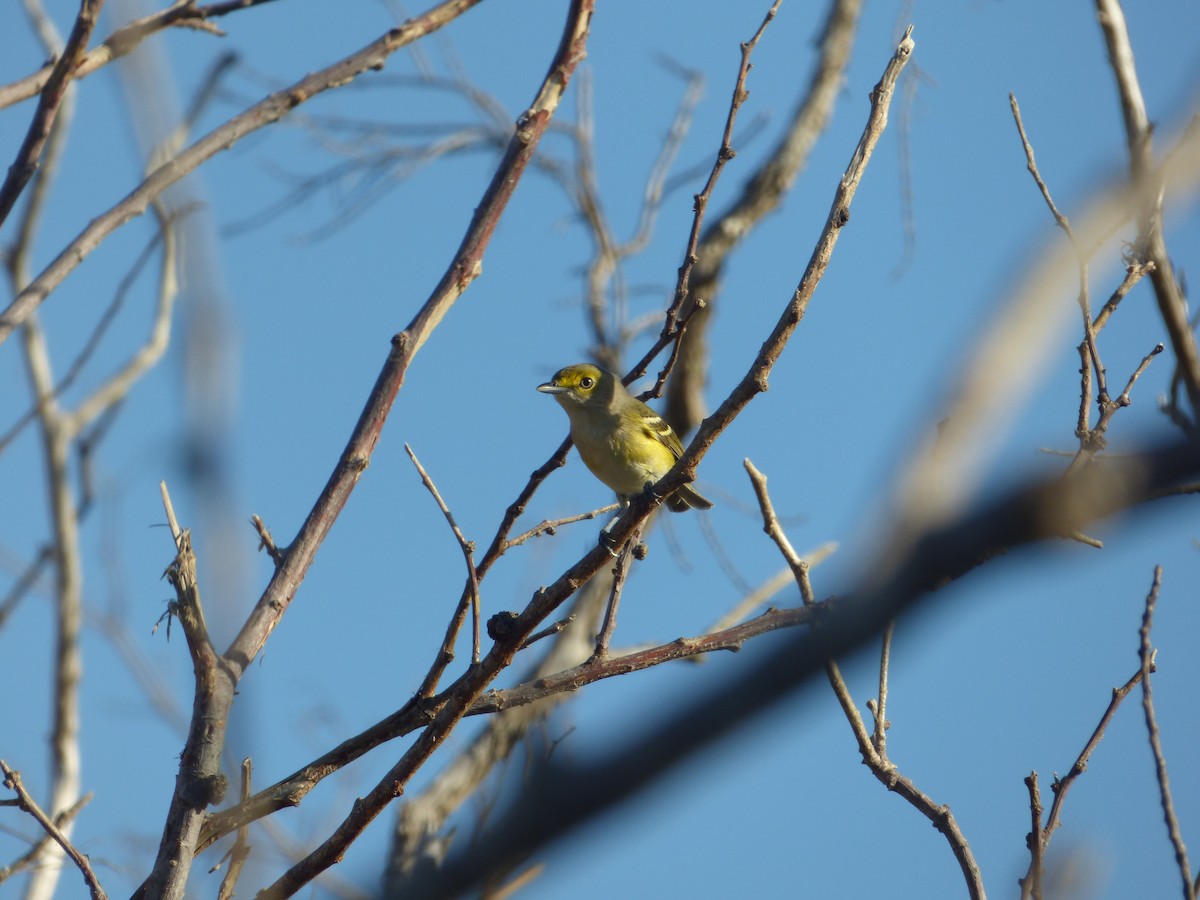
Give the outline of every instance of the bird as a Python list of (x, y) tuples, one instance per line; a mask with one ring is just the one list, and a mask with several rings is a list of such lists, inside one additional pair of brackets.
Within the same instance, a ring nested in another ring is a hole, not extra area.
[[(615, 523), (633, 497), (647, 491), (663, 477), (683, 454), (682, 443), (672, 428), (652, 409), (629, 393), (618, 376), (597, 366), (585, 363), (563, 367), (547, 382), (537, 386), (538, 391), (553, 396), (570, 419), (570, 435), (585, 464), (595, 477), (615, 492), (622, 506), (618, 514), (605, 528), (602, 538)], [(690, 509), (709, 509), (714, 505), (689, 484), (683, 484), (667, 497), (663, 503), (674, 513)]]

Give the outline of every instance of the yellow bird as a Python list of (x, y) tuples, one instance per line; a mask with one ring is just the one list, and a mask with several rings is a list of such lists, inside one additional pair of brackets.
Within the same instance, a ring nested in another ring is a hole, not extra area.
[[(629, 393), (617, 375), (590, 364), (577, 364), (560, 369), (550, 381), (538, 386), (538, 391), (552, 395), (568, 415), (572, 439), (588, 469), (619, 496), (623, 510), (631, 498), (645, 491), (666, 475), (683, 453), (682, 443), (670, 426), (652, 409)], [(689, 484), (684, 484), (665, 499), (665, 505), (675, 513), (689, 508), (708, 509), (714, 505)]]

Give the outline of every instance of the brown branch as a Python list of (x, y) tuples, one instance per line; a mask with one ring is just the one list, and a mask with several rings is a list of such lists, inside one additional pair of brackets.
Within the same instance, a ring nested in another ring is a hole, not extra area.
[(300, 80), (293, 85), (270, 95), (201, 138), (173, 158), (162, 163), (137, 187), (117, 204), (95, 218), (0, 314), (0, 345), (30, 315), (63, 280), (115, 230), (145, 212), (156, 198), (213, 156), (229, 148), (248, 134), (280, 120), (297, 106), (328, 90), (344, 86), (366, 72), (381, 68), (393, 53), (445, 25), (481, 0), (444, 0), (433, 9), (400, 25), (357, 52)]
[(534, 104), (521, 116), (506, 153), (477, 209), (457, 254), (429, 299), (404, 331), (394, 336), (388, 357), (337, 466), (290, 547), (285, 559), (226, 656), (241, 668), (254, 657), (289, 604), (316, 551), (333, 524), (370, 459), (383, 424), (404, 381), (410, 363), (452, 305), (481, 271), (482, 259), (496, 225), (550, 121), (570, 75), (582, 56), (582, 43), (566, 38)]
[(545, 638), (554, 636), (559, 634), (575, 620), (576, 615), (572, 613), (566, 617), (554, 623), (546, 628), (531, 635), (523, 642), (520, 649), (522, 650), (526, 649), (533, 644)]
[(601, 662), (608, 657), (611, 638), (616, 626), (617, 612), (630, 566), (634, 557), (644, 558), (645, 546), (640, 544), (643, 528), (639, 527), (626, 541), (613, 569), (613, 576), (610, 594), (602, 625), (596, 640), (592, 660)]
[(1096, 317), (1093, 323), (1093, 328), (1098, 332), (1103, 328), (1120, 303), (1129, 292), (1153, 267), (1153, 262), (1137, 261), (1129, 261), (1126, 266), (1126, 273), (1122, 282), (1106, 302)]
[(0, 188), (0, 225), (5, 221), (23, 190), (38, 167), (44, 148), (54, 126), (55, 120), (77, 66), (86, 48), (104, 0), (81, 0), (80, 10), (59, 58), (52, 68), (42, 89), (34, 115), (22, 144)]
[(180, 620), (192, 660), (194, 677), (193, 710), (186, 741), (181, 755), (176, 787), (172, 795), (154, 868), (134, 896), (145, 898), (183, 898), (193, 856), (193, 849), (207, 807), (223, 801), (227, 780), (220, 770), (229, 711), (234, 699), (236, 680), (230, 667), (217, 654), (210, 640), (200, 599), (195, 558), (188, 530), (179, 527), (164, 484), (164, 501), (177, 552), (165, 575), (177, 595), (169, 610)]
[(1182, 879), (1184, 900), (1195, 900), (1196, 895), (1186, 848), (1172, 799), (1167, 769), (1160, 738), (1153, 702), (1150, 676), (1155, 670), (1155, 651), (1152, 647), (1150, 637), (1154, 612), (1161, 584), (1162, 567), (1156, 566), (1151, 587), (1146, 599), (1144, 615), (1139, 635), (1139, 652), (1144, 714), (1148, 736), (1153, 756), (1164, 819)]
[[(336, 468), (243, 627), (219, 662), (219, 674), (197, 664), (196, 704), (178, 786), (154, 871), (136, 894), (143, 897), (164, 895), (163, 881), (169, 880), (172, 892), (182, 889), (193, 854), (203, 846), (201, 830), (203, 811), (217, 796), (216, 767), (209, 774), (210, 781), (194, 785), (189, 771), (204, 768), (211, 746), (220, 750), (234, 688), (287, 609), (312, 560), (367, 465), (411, 361), (455, 301), (481, 271), (482, 257), (499, 219), (549, 123), (572, 73), (581, 59), (591, 13), (591, 2), (575, 3), (563, 39), (533, 105), (520, 117), (507, 151), (477, 209), (457, 254), (437, 287), (405, 331), (393, 336), (391, 350)], [(385, 38), (339, 64), (344, 80), (355, 77), (375, 54), (375, 65), (401, 45), (433, 30), (479, 0), (456, 0), (391, 31)], [(312, 856), (284, 875), (303, 885), (333, 862), (314, 863)], [(321, 89), (333, 86), (331, 69), (303, 81)], [(189, 567), (179, 561), (172, 567), (186, 578)], [(207, 735), (195, 732), (201, 722), (210, 722)], [(351, 842), (356, 835), (342, 829), (338, 836)], [(405, 714), (418, 707), (414, 701), (403, 708)], [(363, 826), (378, 813), (379, 806), (362, 822)], [(307, 98), (294, 96), (291, 106)]]
[[(480, 272), (483, 255), (499, 219), (547, 127), (578, 64), (583, 59), (594, 0), (573, 0), (560, 44), (532, 106), (519, 119), (513, 139), (479, 206), (455, 259), (428, 301), (405, 331), (393, 338), (392, 350), (339, 465), (291, 548), (285, 561), (226, 656), (241, 666), (258, 652), (294, 594), (297, 570), (300, 578), (364, 468), (411, 361), (455, 301)], [(532, 626), (502, 650), (493, 650), (484, 661), (471, 667), (461, 679), (459, 695), (450, 700), (409, 751), (377, 787), (359, 801), (342, 825), (321, 845), (262, 892), (265, 898), (288, 896), (340, 859), (345, 849), (401, 790), (413, 773), (439, 745), (464, 713), (467, 702), (510, 661), (520, 643), (534, 630)]]
[(672, 339), (676, 333), (676, 323), (689, 296), (690, 274), (697, 261), (697, 250), (707, 206), (726, 163), (736, 155), (732, 147), (733, 131), (739, 109), (749, 95), (745, 85), (751, 67), (750, 58), (759, 41), (776, 15), (782, 0), (775, 0), (752, 38), (741, 44), (741, 63), (737, 74), (721, 140), (711, 171), (703, 188), (694, 198), (694, 216), (685, 251), (683, 262), (680, 267), (674, 299), (667, 311), (660, 339)]
[[(1077, 470), (1079, 466), (1093, 459), (1097, 453), (1106, 446), (1105, 435), (1113, 417), (1118, 410), (1131, 405), (1130, 391), (1154, 358), (1164, 350), (1164, 345), (1159, 343), (1145, 355), (1128, 380), (1121, 394), (1114, 400), (1109, 397), (1106, 389), (1102, 387), (1098, 394), (1098, 400), (1100, 407), (1100, 416), (1095, 426), (1079, 434), (1081, 445), (1066, 471), (1068, 475)], [(1080, 345), (1080, 353), (1084, 354), (1084, 345)]]
[[(457, 830), (445, 831), (445, 823), (455, 812), (478, 795), (479, 788), (499, 764), (522, 745), (530, 731), (545, 721), (554, 709), (571, 698), (566, 694), (560, 694), (509, 709), (488, 718), (451, 760), (445, 761), (431, 781), (417, 792), (408, 791), (397, 813), (384, 890), (403, 896), (405, 881), (427, 864), (438, 864), (453, 843)], [(611, 585), (611, 570), (601, 570), (572, 599), (569, 616), (550, 628), (563, 625), (561, 632), (541, 653), (529, 680), (552, 675), (579, 665), (591, 655), (601, 612)], [(495, 640), (503, 639), (497, 629), (517, 617), (515, 613), (500, 613), (489, 622), (489, 633)], [(523, 642), (521, 652), (548, 629), (543, 629)]]
[[(1065, 234), (1076, 256), (1079, 276), (1079, 289), (1077, 300), (1082, 315), (1084, 338), (1078, 347), (1081, 363), (1079, 372), (1081, 377), (1080, 398), (1075, 434), (1079, 442), (1079, 450), (1066, 470), (1068, 474), (1094, 457), (1095, 453), (1105, 447), (1104, 433), (1113, 410), (1106, 382), (1106, 370), (1101, 361), (1096, 340), (1096, 329), (1091, 313), (1089, 287), (1088, 254), (1079, 244), (1066, 216), (1059, 211), (1037, 166), (1033, 148), (1026, 132), (1015, 94), (1009, 92), (1010, 106), (1026, 157), (1027, 167), (1057, 225)], [(1102, 425), (1093, 428), (1089, 425), (1094, 372), (1096, 399), (1101, 412)]]
[(682, 659), (691, 659), (719, 651), (739, 652), (749, 640), (780, 630), (810, 624), (833, 608), (838, 601), (826, 600), (814, 606), (782, 609), (771, 609), (752, 619), (725, 629), (692, 637), (682, 637), (668, 643), (624, 654), (591, 659), (581, 665), (508, 688), (486, 691), (468, 708), (467, 715), (490, 714), (530, 704), (564, 692), (573, 692), (604, 679), (625, 675)]
[[(901, 535), (854, 570), (864, 573), (857, 586), (820, 618), (820, 634), (800, 634), (782, 639), (752, 670), (678, 706), (617, 752), (585, 765), (546, 762), (528, 773), (520, 797), (491, 829), (486, 839), (473, 842), (468, 852), (455, 855), (439, 868), (427, 867), (423, 883), (404, 893), (406, 898), (456, 896), (500, 866), (570, 834), (579, 824), (629, 798), (676, 764), (708, 748), (821, 671), (825, 659), (859, 648), (938, 585), (969, 570), (1000, 546), (1012, 548), (1044, 540), (1145, 501), (1157, 492), (1200, 471), (1200, 456), (1194, 447), (1177, 441), (1126, 461), (1118, 468), (1101, 474), (1085, 470), (1078, 478), (1026, 484), (986, 504), (981, 504), (915, 538)], [(949, 810), (934, 806), (937, 826), (944, 827)], [(553, 584), (535, 598), (536, 605), (561, 588)], [(607, 554), (598, 548), (591, 554), (599, 566)], [(907, 790), (909, 786), (898, 781), (895, 790)]]
[[(12, 876), (32, 867), (40, 862), (39, 858), (45, 849), (54, 839), (50, 834), (43, 834), (42, 838), (33, 844), (27, 852), (8, 865), (0, 867), (0, 885)], [(88, 793), (67, 809), (59, 813), (53, 817), (54, 824), (61, 830), (64, 826), (72, 821), (93, 798), (94, 794)], [(0, 805), (20, 805), (18, 800), (0, 802)]]
[(1043, 829), (1041, 819), (1043, 809), (1040, 796), (1036, 770), (1024, 779), (1030, 795), (1031, 833), (1026, 837), (1031, 856), (1030, 868), (1027, 876), (1019, 881), (1022, 891), (1022, 899), (1030, 897), (1034, 900), (1043, 900), (1042, 883), (1044, 868), (1044, 853), (1047, 837)]
[(16, 793), (19, 808), (33, 817), (48, 835), (52, 838), (73, 861), (82, 874), (93, 900), (106, 900), (107, 896), (100, 884), (87, 857), (76, 849), (58, 825), (46, 815), (28, 793), (21, 782), (20, 773), (10, 768), (5, 761), (0, 760), (0, 770), (4, 775), (4, 785)]
[(594, 519), (619, 507), (618, 503), (612, 503), (605, 506), (580, 514), (552, 520), (544, 520), (534, 527), (512, 539), (505, 539), (502, 544), (501, 554), (509, 549), (519, 546), (534, 538), (540, 537), (544, 535), (557, 535), (557, 529), (565, 525)]
[(1017, 101), (1014, 93), (1009, 93), (1010, 106), (1026, 157), (1028, 170), (1034, 179), (1037, 186), (1058, 227), (1063, 231), (1071, 242), (1075, 244), (1075, 238), (1067, 217), (1061, 213), (1055, 204), (1037, 166), (1033, 149), (1026, 132)]
[[(841, 230), (849, 222), (851, 205), (874, 149), (886, 126), (888, 111), (897, 80), (914, 48), (910, 25), (879, 81), (871, 92), (871, 107), (866, 126), (844, 174), (839, 182), (823, 229), (803, 275), (789, 303), (761, 348), (749, 370), (717, 410), (703, 423), (680, 460), (655, 489), (659, 495), (668, 496), (684, 483), (694, 480), (696, 465), (728, 425), (757, 394), (766, 390), (771, 370), (803, 316), (814, 293), (829, 264)], [(611, 535), (615, 541), (628, 537), (629, 525), (615, 527)]]
[[(680, 659), (691, 658), (718, 651), (738, 651), (748, 640), (786, 628), (809, 623), (835, 602), (827, 600), (813, 607), (769, 610), (753, 619), (696, 637), (685, 637), (648, 649), (592, 661), (506, 689), (483, 692), (470, 706), (464, 715), (484, 715), (525, 706), (565, 692), (571, 692), (607, 678), (632, 673)], [(449, 691), (421, 705), (411, 700), (395, 713), (284, 779), (263, 790), (237, 806), (212, 814), (206, 821), (198, 850), (204, 849), (223, 836), (248, 823), (299, 803), (320, 781), (384, 743), (422, 728), (443, 706)], [(517, 648), (523, 650), (536, 635), (532, 635)]]

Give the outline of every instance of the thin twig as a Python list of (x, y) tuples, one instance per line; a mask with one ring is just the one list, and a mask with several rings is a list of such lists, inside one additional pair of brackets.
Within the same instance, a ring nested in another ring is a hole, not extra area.
[[(1027, 838), (1031, 859), (1029, 872), (1020, 882), (1023, 898), (1029, 897), (1033, 900), (1043, 900), (1042, 883), (1044, 868), (1044, 854), (1048, 838), (1043, 828), (1041, 818), (1043, 810), (1040, 795), (1037, 772), (1033, 771), (1024, 780), (1029, 792), (1030, 798), (1031, 830)], [(1056, 783), (1056, 800), (1058, 795)]]
[(74, 862), (82, 874), (93, 900), (106, 900), (107, 896), (100, 884), (86, 856), (78, 851), (59, 827), (41, 809), (24, 788), (19, 773), (9, 767), (5, 761), (0, 760), (0, 771), (4, 772), (4, 785), (15, 792), (20, 808), (31, 815), (50, 836)]
[(285, 551), (278, 548), (269, 529), (259, 515), (251, 515), (251, 523), (259, 537), (259, 550), (265, 550), (277, 567), (282, 563)]
[(165, 481), (160, 481), (160, 492), (165, 512), (167, 516), (170, 530), (177, 549), (181, 548), (181, 543), (182, 531), (176, 516), (166, 483)]
[[(829, 682), (853, 732), (862, 758), (874, 776), (890, 790), (898, 792), (916, 809), (930, 820), (946, 839), (963, 873), (969, 894), (974, 900), (983, 900), (985, 895), (980, 871), (964, 835), (947, 807), (936, 803), (909, 779), (902, 775), (886, 754), (886, 742), (881, 739), (885, 726), (886, 678), (890, 639), (886, 636), (892, 627), (890, 623), (884, 627), (885, 639), (880, 679), (880, 701), (875, 712), (876, 724), (875, 739), (869, 734), (834, 658), (826, 654), (823, 665)], [(747, 458), (744, 464), (759, 502), (765, 531), (777, 546), (795, 575), (805, 605), (810, 608), (815, 602), (806, 564), (796, 553), (781, 527), (767, 491), (766, 478)], [(818, 621), (813, 627), (814, 638), (820, 639), (822, 629)]]
[(1009, 93), (1010, 106), (1026, 157), (1028, 170), (1033, 178), (1057, 224), (1074, 244), (1075, 239), (1067, 217), (1061, 213), (1055, 204), (1036, 164), (1033, 148), (1028, 138), (1014, 92)]
[(529, 636), (522, 644), (520, 649), (523, 650), (540, 640), (560, 633), (576, 618), (575, 614), (571, 614), (546, 628)]
[(1195, 900), (1196, 894), (1186, 848), (1173, 803), (1165, 758), (1162, 747), (1153, 702), (1150, 676), (1156, 669), (1156, 650), (1152, 647), (1150, 637), (1154, 612), (1161, 585), (1162, 567), (1158, 565), (1154, 571), (1152, 584), (1146, 599), (1145, 610), (1139, 636), (1139, 654), (1141, 665), (1143, 708), (1148, 736), (1154, 760), (1164, 819), (1180, 872), (1185, 900)]
[(545, 535), (553, 535), (557, 533), (557, 529), (565, 525), (593, 519), (618, 508), (619, 504), (615, 502), (591, 511), (563, 518), (543, 521), (534, 527), (512, 539), (505, 539), (502, 544), (502, 552), (521, 545), (530, 540)]
[(888, 684), (890, 664), (890, 653), (895, 624), (894, 620), (889, 622), (883, 633), (880, 660), (877, 703), (872, 711), (875, 722), (873, 737), (873, 742), (876, 749), (882, 756), (886, 756), (886, 733), (891, 724), (887, 719)]
[(1114, 688), (1108, 705), (1097, 726), (1065, 776), (1056, 779), (1052, 787), (1054, 799), (1044, 825), (1039, 825), (1035, 830), (1040, 841), (1040, 848), (1030, 843), (1031, 863), (1025, 877), (1020, 880), (1022, 887), (1022, 898), (1028, 898), (1041, 876), (1040, 867), (1052, 835), (1061, 823), (1062, 810), (1067, 795), (1076, 781), (1087, 768), (1089, 761), (1102, 739), (1119, 706), (1126, 697), (1143, 678), (1140, 669), (1119, 688)]
[[(54, 839), (50, 834), (43, 834), (40, 840), (34, 843), (27, 852), (9, 864), (0, 868), (0, 885), (11, 877), (42, 862), (39, 858), (45, 849)], [(61, 830), (64, 826), (73, 821), (78, 814), (93, 798), (94, 794), (90, 792), (81, 797), (74, 805), (52, 817), (54, 824)], [(5, 801), (1, 805), (14, 805), (19, 806), (19, 800)]]
[(1154, 264), (1150, 275), (1158, 308), (1176, 358), (1177, 374), (1186, 391), (1191, 408), (1190, 429), (1194, 431), (1200, 412), (1200, 355), (1163, 233), (1162, 203), (1164, 183), (1156, 173), (1152, 149), (1152, 129), (1139, 83), (1128, 28), (1119, 0), (1095, 0), (1098, 22), (1105, 40), (1120, 99), (1133, 184), (1143, 193), (1137, 217), (1138, 227), (1137, 256)]
[(6, 177), (0, 188), (0, 225), (5, 221), (23, 190), (37, 170), (44, 149), (54, 127), (56, 118), (81, 57), (86, 51), (87, 45), (103, 4), (103, 0), (82, 0), (71, 32), (41, 91), (37, 108), (15, 160), (8, 169)]
[(632, 559), (639, 554), (639, 547), (643, 528), (639, 526), (626, 541), (613, 569), (613, 577), (609, 600), (606, 609), (601, 628), (597, 636), (592, 661), (603, 661), (608, 657), (610, 641), (616, 626), (617, 612)]
[(732, 147), (733, 132), (738, 112), (749, 95), (745, 85), (751, 66), (750, 61), (751, 55), (768, 27), (776, 16), (782, 0), (775, 0), (751, 40), (741, 43), (741, 62), (733, 90), (720, 145), (707, 181), (701, 191), (695, 196), (693, 222), (686, 245), (683, 262), (679, 270), (677, 285), (674, 299), (666, 314), (661, 337), (671, 339), (675, 337), (677, 320), (689, 296), (690, 274), (697, 261), (696, 252), (708, 203), (726, 163), (736, 155)]
[(474, 542), (466, 539), (436, 486), (407, 442), (404, 447), (420, 476), (423, 483), (434, 499), (449, 525), (463, 555), (466, 567), (474, 622), (472, 648), (472, 663), (478, 663), (480, 656), (481, 635), (480, 630), (481, 604), (479, 588), (479, 580), (473, 557), (475, 546)]

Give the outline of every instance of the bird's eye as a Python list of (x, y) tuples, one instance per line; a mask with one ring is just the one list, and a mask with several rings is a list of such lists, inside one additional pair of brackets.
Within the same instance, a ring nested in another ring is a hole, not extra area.
[(593, 378), (589, 376), (584, 376), (579, 382), (581, 389), (588, 390), (594, 386), (595, 382)]

